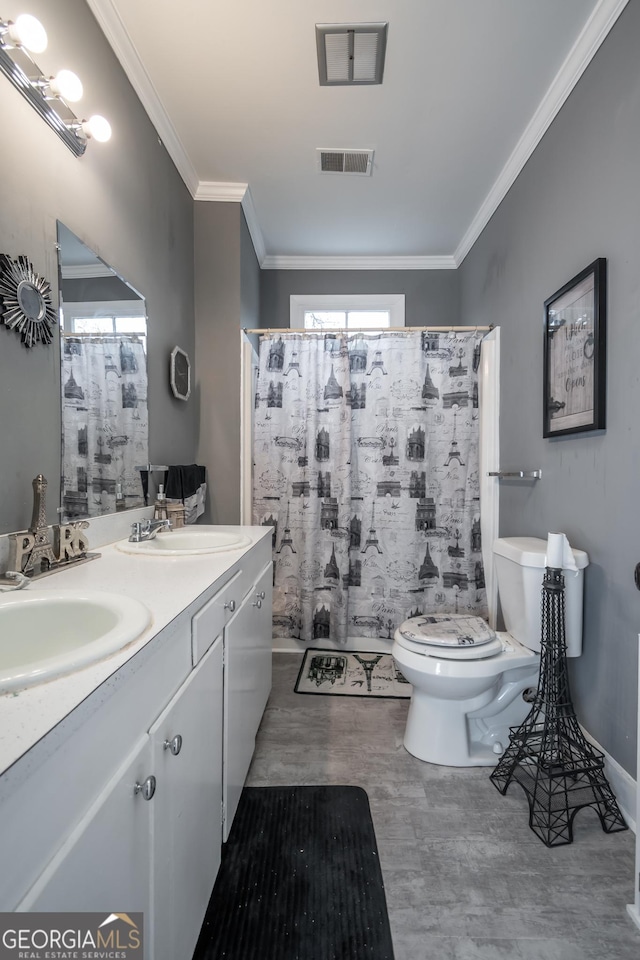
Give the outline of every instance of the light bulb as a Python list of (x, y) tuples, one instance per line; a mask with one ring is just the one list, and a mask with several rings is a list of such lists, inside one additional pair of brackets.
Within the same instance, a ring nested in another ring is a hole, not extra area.
[(47, 34), (41, 23), (34, 16), (27, 14), (20, 14), (14, 23), (9, 24), (8, 33), (12, 41), (19, 46), (23, 46), (28, 50), (34, 53), (41, 53), (46, 49), (48, 42)]
[(103, 117), (99, 115), (94, 115), (87, 121), (83, 121), (81, 125), (82, 131), (87, 138), (92, 138), (100, 142), (105, 142), (110, 139), (112, 131), (109, 122)]
[(70, 102), (75, 102), (81, 99), (83, 92), (83, 86), (78, 76), (70, 70), (62, 69), (49, 81), (48, 85), (49, 89), (54, 96), (59, 97)]

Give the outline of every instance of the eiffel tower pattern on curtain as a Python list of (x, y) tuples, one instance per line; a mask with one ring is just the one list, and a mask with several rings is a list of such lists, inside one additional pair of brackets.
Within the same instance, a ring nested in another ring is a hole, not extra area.
[(487, 614), (480, 539), (478, 377), (481, 335), (476, 332), (367, 334), (360, 331), (356, 335), (281, 333), (262, 337), (254, 410), (253, 523), (274, 527), (274, 636), (297, 638), (309, 644), (326, 639), (342, 645), (352, 636), (390, 640), (396, 626), (409, 616), (428, 611)]

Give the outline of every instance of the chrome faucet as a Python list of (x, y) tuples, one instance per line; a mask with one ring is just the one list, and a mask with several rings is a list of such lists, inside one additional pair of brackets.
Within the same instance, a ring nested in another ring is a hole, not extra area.
[(146, 541), (154, 538), (159, 530), (172, 530), (172, 521), (165, 518), (161, 520), (145, 520), (132, 523), (129, 541), (134, 543)]

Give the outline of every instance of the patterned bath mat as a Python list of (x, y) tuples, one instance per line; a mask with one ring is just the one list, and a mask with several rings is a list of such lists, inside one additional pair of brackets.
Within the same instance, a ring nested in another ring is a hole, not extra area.
[(305, 653), (294, 689), (296, 693), (369, 697), (410, 698), (412, 687), (397, 668), (391, 654), (371, 652), (349, 652), (321, 649), (307, 649)]

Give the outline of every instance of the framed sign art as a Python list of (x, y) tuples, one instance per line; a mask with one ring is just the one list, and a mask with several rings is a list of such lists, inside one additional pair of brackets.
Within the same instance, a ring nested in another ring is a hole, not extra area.
[(606, 373), (606, 258), (598, 258), (544, 302), (544, 419), (543, 434), (544, 438), (605, 428)]

